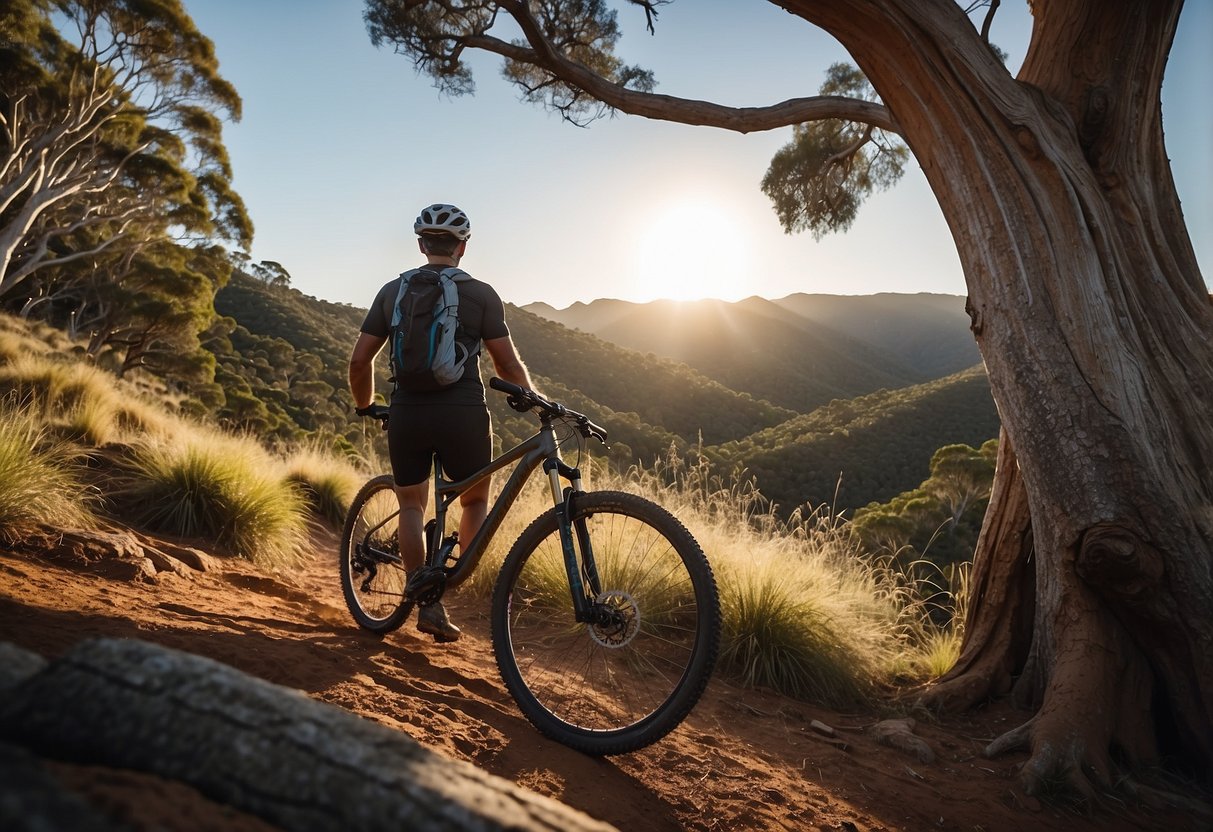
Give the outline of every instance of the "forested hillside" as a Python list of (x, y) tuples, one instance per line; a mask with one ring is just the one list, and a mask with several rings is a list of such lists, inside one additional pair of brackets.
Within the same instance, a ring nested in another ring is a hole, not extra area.
[[(300, 430), (324, 430), (357, 441), (365, 428), (350, 410), (345, 376), (350, 350), (366, 310), (314, 299), (288, 287), (271, 285), (238, 272), (215, 298), (216, 311), (229, 320), (216, 325), (207, 343), (218, 359), (215, 398), (220, 417), (258, 432), (295, 437)], [(694, 443), (701, 434), (708, 444), (742, 438), (796, 414), (726, 388), (675, 362), (639, 355), (586, 334), (575, 332), (511, 306), (507, 313), (515, 341), (542, 389), (593, 415), (610, 432), (618, 461), (651, 458), (674, 444)], [(533, 432), (534, 421), (507, 408), (501, 395), (488, 394), (499, 439), (508, 446)], [(376, 388), (385, 395), (391, 391), (385, 355), (379, 357)]]
[(981, 356), (969, 327), (970, 321), (965, 309), (966, 298), (958, 295), (884, 293), (863, 296), (796, 293), (772, 302), (819, 325), (844, 333), (850, 337), (895, 356), (927, 380), (961, 371), (980, 362)]
[(731, 389), (679, 363), (626, 349), (587, 333), (578, 332), (517, 307), (507, 310), (512, 334), (519, 351), (530, 368), (539, 375), (581, 391), (592, 400), (620, 412), (635, 412), (643, 422), (661, 427), (691, 442), (701, 433), (704, 442), (711, 444), (738, 439), (791, 418), (797, 412)]
[[(740, 465), (754, 474), (763, 493), (788, 511), (803, 503), (833, 503), (840, 472), (843, 479), (835, 507), (852, 509), (917, 487), (928, 474), (931, 455), (941, 446), (960, 442), (976, 446), (997, 435), (997, 416), (980, 367), (921, 385), (880, 390), (858, 398), (838, 398), (805, 414), (797, 414), (746, 394), (740, 394), (676, 362), (627, 349), (511, 306), (507, 312), (515, 342), (542, 391), (593, 417), (611, 433), (610, 458), (619, 465), (652, 460), (670, 449), (697, 446), (725, 473)], [(290, 439), (312, 434), (383, 454), (382, 435), (351, 412), (345, 378), (349, 352), (365, 311), (347, 305), (330, 303), (238, 273), (216, 297), (216, 310), (225, 317), (207, 343), (216, 353), (221, 418), (236, 425)], [(499, 445), (508, 447), (534, 432), (534, 419), (511, 411), (500, 395), (488, 393)], [(751, 357), (750, 373), (809, 377), (811, 364), (788, 352), (777, 366), (767, 366), (765, 356)], [(390, 391), (385, 360), (381, 355), (377, 387), (383, 395)]]
[(928, 476), (931, 456), (937, 448), (957, 442), (977, 447), (998, 435), (999, 422), (984, 370), (976, 368), (925, 384), (897, 390), (886, 390), (850, 400), (840, 400), (741, 441), (707, 449), (708, 456), (721, 466), (743, 466), (754, 475), (763, 494), (779, 503), (785, 512), (805, 503), (833, 505), (837, 509), (853, 509), (874, 501), (884, 501), (917, 485)]

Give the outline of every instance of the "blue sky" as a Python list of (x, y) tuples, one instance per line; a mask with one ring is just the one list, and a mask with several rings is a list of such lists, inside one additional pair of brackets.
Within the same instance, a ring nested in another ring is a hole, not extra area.
[[(362, 2), (344, 0), (184, 0), (199, 29), (214, 41), (223, 73), (244, 99), (243, 119), (224, 128), (238, 189), (256, 225), (253, 260), (278, 260), (290, 271), (295, 287), (318, 298), (366, 306), (380, 285), (420, 261), (410, 226), (419, 208), (433, 201), (454, 202), (470, 214), (474, 233), (463, 267), (493, 284), (509, 303), (544, 301), (559, 307), (604, 296), (644, 302), (659, 297), (781, 297), (796, 291), (862, 295), (882, 291), (966, 293), (961, 267), (940, 210), (916, 165), (896, 187), (869, 200), (849, 232), (815, 241), (809, 234), (784, 235), (758, 185), (774, 152), (790, 139), (790, 128), (747, 136), (620, 115), (580, 129), (520, 100), (489, 55), (473, 59), (477, 95), (455, 99), (440, 96), (405, 57), (372, 47), (362, 20)], [(655, 37), (643, 32), (643, 14), (621, 9), (623, 59), (655, 71), (659, 92), (752, 107), (815, 93), (829, 64), (849, 59), (834, 39), (763, 0), (682, 0), (662, 9)], [(1207, 283), (1213, 275), (1213, 115), (1206, 103), (1213, 78), (1213, 3), (1197, 0), (1184, 9), (1163, 89), (1164, 130), (1186, 218)], [(997, 14), (993, 38), (1019, 67), (1031, 28), (1026, 4), (1008, 0)]]

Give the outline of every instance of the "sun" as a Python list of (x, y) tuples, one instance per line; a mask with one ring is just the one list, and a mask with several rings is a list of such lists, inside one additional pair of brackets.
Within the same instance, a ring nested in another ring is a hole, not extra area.
[(749, 295), (744, 267), (745, 246), (744, 231), (721, 204), (701, 199), (683, 198), (654, 205), (652, 214), (641, 218), (643, 226), (638, 236), (637, 259), (636, 265), (642, 291), (652, 299), (695, 300), (706, 298), (737, 300)]

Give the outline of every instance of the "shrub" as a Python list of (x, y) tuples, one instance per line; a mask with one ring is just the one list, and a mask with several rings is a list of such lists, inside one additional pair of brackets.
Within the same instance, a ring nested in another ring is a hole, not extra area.
[(93, 496), (81, 483), (75, 473), (74, 464), (80, 454), (64, 443), (50, 442), (26, 409), (15, 407), (11, 396), (0, 400), (0, 533), (12, 538), (24, 530), (40, 525), (59, 527), (88, 527), (93, 517), (87, 507)]
[(288, 457), (285, 463), (285, 477), (299, 488), (308, 508), (317, 516), (340, 528), (343, 523), (350, 504), (366, 477), (358, 472), (346, 459), (336, 457), (314, 446), (295, 452)]
[(297, 565), (307, 540), (306, 507), (299, 489), (279, 475), (275, 461), (252, 441), (201, 432), (169, 441), (150, 439), (137, 447), (113, 495), (124, 516), (147, 530), (211, 539), (219, 548), (274, 569)]

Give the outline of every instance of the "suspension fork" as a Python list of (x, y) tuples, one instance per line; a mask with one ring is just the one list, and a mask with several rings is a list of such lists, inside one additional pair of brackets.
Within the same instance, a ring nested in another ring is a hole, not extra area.
[[(570, 467), (557, 458), (550, 458), (544, 462), (544, 469), (548, 476), (556, 512), (564, 562), (568, 579), (576, 621), (589, 622), (594, 620), (595, 600), (602, 591), (585, 518), (574, 519), (576, 499), (583, 494), (581, 473), (579, 469)], [(561, 478), (570, 481), (570, 487), (562, 488)], [(578, 564), (578, 552), (582, 555)]]

